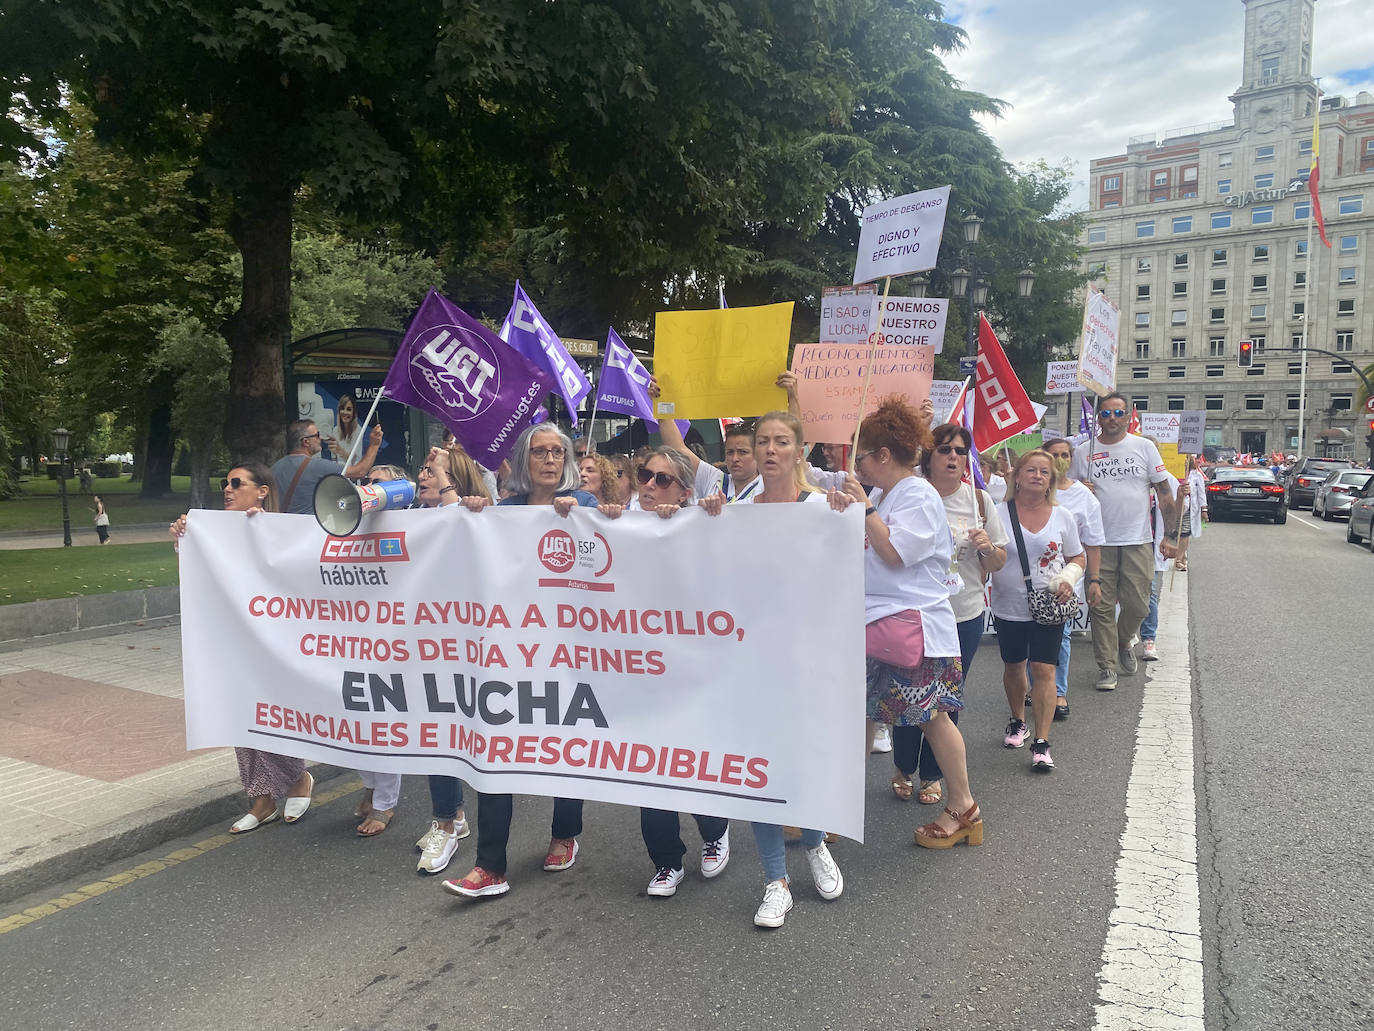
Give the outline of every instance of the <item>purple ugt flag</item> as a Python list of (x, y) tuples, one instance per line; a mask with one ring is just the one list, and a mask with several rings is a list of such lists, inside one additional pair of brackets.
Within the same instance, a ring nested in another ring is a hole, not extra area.
[(506, 344), (497, 335), (431, 288), (413, 319), (384, 382), (386, 396), (429, 413), (449, 428), (473, 458), (488, 469), (497, 468), (554, 385), (549, 374)]
[(500, 338), (536, 365), (546, 369), (556, 381), (557, 389), (567, 405), (573, 426), (578, 422), (577, 411), (583, 400), (591, 393), (591, 385), (548, 322), (544, 319), (517, 280), (512, 306), (500, 330)]
[[(598, 386), (597, 409), (643, 419), (650, 428), (657, 431), (658, 423), (654, 416), (653, 403), (649, 393), (650, 375), (638, 358), (620, 338), (614, 329), (610, 327)], [(690, 426), (690, 420), (674, 420), (680, 431), (685, 434)]]

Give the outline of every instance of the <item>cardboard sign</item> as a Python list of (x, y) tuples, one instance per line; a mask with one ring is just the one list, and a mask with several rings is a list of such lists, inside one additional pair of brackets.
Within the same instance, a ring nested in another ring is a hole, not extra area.
[(1177, 444), (1179, 439), (1180, 427), (1180, 413), (1151, 413), (1145, 412), (1140, 414), (1141, 434), (1154, 438), (1158, 444), (1170, 443)]
[[(881, 330), (885, 346), (933, 346), (936, 354), (942, 353), (949, 301), (942, 298), (889, 297), (884, 304)], [(857, 344), (866, 343), (872, 330), (873, 305), (879, 301), (872, 287), (864, 286), (833, 291), (828, 288), (822, 299), (820, 343)]]
[(878, 279), (931, 269), (936, 265), (951, 187), (945, 186), (868, 205), (864, 210), (853, 283), (871, 283)]
[(1078, 361), (1056, 361), (1047, 363), (1047, 371), (1045, 392), (1046, 396), (1070, 394), (1081, 389), (1077, 380)]
[(1101, 293), (1093, 289), (1089, 295), (1085, 307), (1077, 372), (1077, 383), (1100, 397), (1114, 390), (1119, 348), (1119, 332), (1120, 310)]
[(938, 425), (947, 421), (957, 421), (952, 415), (957, 399), (963, 385), (962, 381), (948, 381), (938, 380), (931, 383), (929, 395), (934, 408), (933, 425)]
[(1177, 448), (1181, 454), (1201, 454), (1203, 450), (1206, 426), (1206, 410), (1186, 411), (1177, 413), (1179, 421)]
[[(902, 395), (917, 407), (930, 395), (934, 369), (934, 351), (932, 347), (871, 347), (866, 343), (852, 345), (798, 344), (794, 350), (792, 370), (798, 381), (798, 399), (807, 443), (851, 443), (861, 417), (859, 407), (863, 392), (865, 373), (872, 353), (873, 368), (864, 414), (874, 411), (883, 397), (894, 394)], [(942, 418), (937, 406), (936, 418)]]
[(786, 392), (774, 384), (778, 375), (786, 368), (793, 302), (761, 306), (657, 313), (655, 321), (655, 373), (662, 393), (656, 407), (657, 415), (688, 419), (754, 416), (788, 407)]

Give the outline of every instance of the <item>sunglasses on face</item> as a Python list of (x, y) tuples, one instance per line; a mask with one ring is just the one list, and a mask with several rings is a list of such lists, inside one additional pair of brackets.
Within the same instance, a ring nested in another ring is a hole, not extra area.
[(1126, 409), (1117, 408), (1115, 409), (1103, 409), (1099, 410), (1098, 414), (1100, 418), (1121, 418), (1127, 415)]
[(530, 449), (530, 454), (535, 460), (542, 461), (552, 458), (561, 462), (566, 456), (566, 450), (560, 446), (554, 447), (535, 447)]
[(642, 485), (647, 485), (651, 482), (655, 483), (658, 488), (665, 489), (673, 485), (680, 485), (678, 480), (669, 474), (661, 472), (652, 472), (645, 468), (641, 468), (637, 470), (637, 481)]
[(952, 453), (962, 457), (967, 456), (971, 450), (967, 447), (948, 444), (941, 444), (934, 448), (937, 454), (944, 455), (948, 455)]
[(245, 486), (259, 486), (254, 481), (242, 479), (238, 477), (227, 479), (221, 479), (221, 490), (231, 488), (237, 490)]

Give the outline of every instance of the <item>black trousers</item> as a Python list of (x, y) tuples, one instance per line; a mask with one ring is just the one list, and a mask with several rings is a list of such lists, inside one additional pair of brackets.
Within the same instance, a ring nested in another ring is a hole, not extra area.
[[(680, 836), (680, 821), (678, 812), (646, 808), (641, 808), (640, 812), (642, 836), (650, 857), (656, 868), (668, 867), (674, 869), (681, 868), (687, 849)], [(694, 815), (703, 842), (716, 841), (728, 831), (728, 818)]]
[[(507, 869), (507, 849), (513, 812), (513, 794), (490, 794), (478, 792), (478, 801), (476, 866), (495, 874), (504, 875)], [(582, 833), (583, 799), (554, 798), (551, 837), (561, 839), (574, 838)]]

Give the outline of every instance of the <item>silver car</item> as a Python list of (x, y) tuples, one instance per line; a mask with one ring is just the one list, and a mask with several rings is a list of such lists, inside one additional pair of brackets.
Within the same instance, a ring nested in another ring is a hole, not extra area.
[(1327, 475), (1315, 491), (1312, 510), (1314, 515), (1319, 515), (1328, 522), (1342, 515), (1349, 517), (1353, 497), (1374, 477), (1374, 472), (1367, 470), (1337, 470)]

